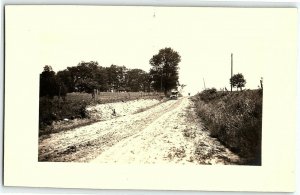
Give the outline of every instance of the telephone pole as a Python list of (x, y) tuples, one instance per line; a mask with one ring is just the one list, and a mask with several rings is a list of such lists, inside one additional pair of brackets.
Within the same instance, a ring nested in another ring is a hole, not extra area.
[[(232, 78), (233, 74), (233, 53), (231, 53), (231, 77), (229, 78)], [(230, 83), (231, 85), (231, 93), (232, 91), (232, 83)]]
[(206, 89), (205, 82), (204, 78), (203, 77), (204, 89)]

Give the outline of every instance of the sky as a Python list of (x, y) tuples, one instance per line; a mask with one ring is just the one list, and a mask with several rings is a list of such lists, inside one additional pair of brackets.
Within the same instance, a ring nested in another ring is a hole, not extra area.
[[(147, 71), (151, 68), (149, 61), (153, 55), (157, 54), (160, 49), (167, 47), (171, 47), (180, 54), (181, 58), (179, 65), (179, 82), (186, 85), (184, 92), (194, 94), (204, 89), (204, 81), (207, 88), (214, 87), (218, 89), (225, 87), (230, 90), (229, 77), (230, 79), (231, 53), (233, 53), (233, 74), (242, 73), (247, 81), (246, 89), (256, 89), (260, 83), (260, 79), (263, 75), (263, 67), (268, 64), (272, 55), (277, 55), (276, 48), (280, 44), (284, 44), (284, 37), (279, 36), (290, 29), (283, 28), (287, 22), (281, 12), (264, 9), (207, 8), (169, 7), (112, 7), (90, 6), (58, 6), (48, 7), (44, 6), (33, 10), (28, 18), (30, 22), (27, 29), (32, 33), (39, 51), (38, 62), (41, 68), (50, 64), (56, 72), (77, 64), (82, 61), (96, 61), (102, 66), (108, 66), (112, 64), (123, 65), (129, 68), (139, 68)], [(274, 52), (270, 53), (270, 47)], [(276, 31), (276, 36), (272, 34)]]

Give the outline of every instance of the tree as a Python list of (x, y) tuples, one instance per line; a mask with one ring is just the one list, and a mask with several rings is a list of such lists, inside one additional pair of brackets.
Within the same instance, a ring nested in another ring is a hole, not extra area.
[(148, 91), (149, 89), (149, 83), (150, 85), (149, 78), (149, 74), (146, 72), (140, 69), (132, 69), (127, 71), (126, 84), (127, 88), (129, 88), (131, 92), (132, 91), (136, 92), (141, 91)]
[(72, 86), (75, 88), (73, 89), (81, 92), (85, 91), (86, 92), (91, 91), (90, 88), (90, 87), (95, 86), (95, 83), (90, 84), (92, 80), (94, 82), (98, 68), (98, 62), (92, 61), (88, 62), (80, 62), (77, 66), (69, 67), (67, 68), (70, 73), (70, 76), (72, 80)]
[(242, 92), (242, 87), (245, 87), (246, 81), (244, 78), (244, 76), (240, 73), (233, 75), (230, 79), (230, 83), (233, 87), (237, 87), (237, 91), (238, 89), (239, 87)]
[(95, 74), (95, 81), (96, 81), (98, 86), (98, 90), (103, 91), (108, 91), (109, 89), (108, 80), (108, 76), (107, 69), (103, 67), (99, 66), (96, 73)]
[(180, 84), (182, 85), (178, 85), (180, 86), (180, 90), (179, 90), (182, 95), (184, 88), (188, 85), (184, 84)]
[(146, 91), (150, 92), (151, 85), (150, 87), (151, 82), (151, 78), (149, 74), (150, 73), (144, 72), (141, 76), (140, 74), (140, 78), (142, 85), (142, 89), (145, 93)]
[(86, 79), (81, 79), (77, 82), (76, 87), (78, 90), (80, 92), (93, 93), (94, 89), (97, 89), (98, 87), (98, 86), (97, 82), (92, 79), (88, 78)]
[(40, 75), (40, 97), (47, 96), (51, 98), (58, 94), (59, 85), (57, 80), (56, 77), (55, 72), (53, 71), (51, 66), (47, 65), (44, 68), (43, 72)]
[(164, 91), (165, 94), (170, 90), (177, 87), (179, 77), (178, 74), (178, 68), (179, 70), (178, 64), (179, 64), (181, 60), (181, 56), (175, 51), (171, 48), (167, 47), (168, 48), (160, 49), (158, 54), (155, 55), (151, 58), (149, 62), (152, 67), (150, 70), (150, 74), (152, 81), (152, 86), (155, 90), (160, 91)]
[(67, 91), (65, 92), (73, 92), (75, 88), (75, 84), (74, 84), (71, 76), (71, 72), (68, 70), (64, 70), (62, 71), (58, 71), (57, 74), (57, 78), (61, 84), (65, 89), (63, 89)]
[(111, 66), (106, 68), (107, 72), (108, 80), (108, 85), (109, 85), (111, 89), (118, 89), (122, 87), (122, 88), (126, 88), (126, 79), (128, 70), (125, 66), (121, 66), (115, 65), (112, 64)]

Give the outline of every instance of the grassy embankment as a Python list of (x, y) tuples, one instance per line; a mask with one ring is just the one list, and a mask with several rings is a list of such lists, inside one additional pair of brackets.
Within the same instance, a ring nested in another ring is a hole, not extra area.
[[(65, 130), (76, 127), (89, 124), (95, 122), (94, 120), (89, 118), (86, 108), (89, 105), (101, 104), (139, 99), (161, 99), (162, 94), (156, 93), (150, 93), (132, 92), (120, 93), (102, 92), (94, 98), (93, 100), (91, 94), (83, 93), (69, 93), (64, 100), (60, 99), (59, 101), (57, 96), (52, 99), (45, 97), (40, 97), (39, 108), (39, 135), (45, 135), (57, 132), (61, 130)], [(72, 122), (67, 122), (58, 129), (54, 128), (51, 124), (55, 121), (60, 121), (64, 119), (73, 120)], [(76, 120), (80, 118), (80, 121)]]
[(206, 127), (210, 132), (211, 136), (215, 137), (232, 151), (239, 155), (242, 159), (241, 164), (250, 165), (261, 165), (261, 144), (262, 122), (262, 99), (263, 95), (262, 90), (250, 90), (235, 92), (218, 92), (211, 90), (206, 90), (194, 97), (195, 104), (197, 112), (203, 121)]

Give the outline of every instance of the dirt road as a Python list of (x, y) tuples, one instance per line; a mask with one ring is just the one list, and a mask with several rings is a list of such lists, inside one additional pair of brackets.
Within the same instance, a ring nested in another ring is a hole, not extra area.
[(239, 157), (231, 152), (214, 138), (210, 137), (208, 132), (204, 129), (195, 113), (192, 101), (187, 98), (179, 98), (181, 99), (167, 101), (149, 109), (139, 113), (120, 117), (67, 131), (53, 134), (48, 138), (39, 141), (39, 161), (62, 161), (66, 162), (71, 161), (81, 162), (102, 163), (166, 163), (187, 164), (191, 163), (196, 164), (235, 164), (239, 161)]

